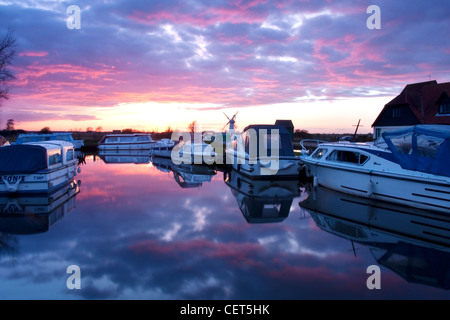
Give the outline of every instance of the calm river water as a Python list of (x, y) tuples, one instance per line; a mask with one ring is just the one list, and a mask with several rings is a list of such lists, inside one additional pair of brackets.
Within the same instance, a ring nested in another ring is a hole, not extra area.
[[(448, 217), (430, 216), (422, 212), (369, 203), (321, 189), (313, 191), (295, 181), (285, 182), (251, 181), (233, 172), (229, 174), (204, 168), (170, 168), (167, 160), (142, 157), (118, 160), (143, 163), (114, 163), (118, 158), (102, 158), (89, 156), (76, 179), (81, 181), (78, 194), (73, 191), (46, 199), (0, 199), (0, 299), (7, 299), (320, 299), (450, 299), (450, 233)], [(68, 270), (68, 266), (76, 266), (80, 272)]]

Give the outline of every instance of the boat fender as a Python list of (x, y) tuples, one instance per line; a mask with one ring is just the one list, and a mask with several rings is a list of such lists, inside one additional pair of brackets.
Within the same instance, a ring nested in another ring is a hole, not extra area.
[(317, 176), (314, 176), (313, 181), (313, 187), (316, 188), (317, 188), (318, 184), (318, 180)]
[(78, 173), (81, 173), (81, 167), (78, 167), (77, 170)]
[(367, 193), (370, 198), (373, 194), (373, 184), (371, 180), (369, 180), (368, 189)]

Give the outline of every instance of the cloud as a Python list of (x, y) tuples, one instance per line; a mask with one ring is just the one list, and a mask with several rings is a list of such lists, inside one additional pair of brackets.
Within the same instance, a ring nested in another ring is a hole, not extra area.
[(82, 29), (69, 31), (65, 24), (66, 15), (64, 3), (45, 6), (39, 2), (19, 1), (9, 5), (2, 5), (0, 27), (12, 26), (18, 38), (18, 53), (14, 65), (18, 80), (12, 84), (10, 104), (22, 105), (33, 101), (38, 105), (112, 106), (127, 102), (174, 102), (207, 103), (226, 106), (244, 107), (305, 100), (312, 93), (326, 92), (326, 100), (367, 96), (372, 92), (388, 92), (393, 95), (406, 83), (428, 80), (429, 75), (443, 83), (448, 72), (447, 62), (449, 46), (445, 42), (449, 16), (439, 0), (427, 5), (418, 1), (407, 5), (383, 1), (378, 3), (381, 9), (382, 30), (367, 30), (367, 3), (344, 1), (337, 3), (322, 1), (313, 2), (231, 1), (192, 1), (145, 2), (135, 1), (92, 2), (81, 6)]

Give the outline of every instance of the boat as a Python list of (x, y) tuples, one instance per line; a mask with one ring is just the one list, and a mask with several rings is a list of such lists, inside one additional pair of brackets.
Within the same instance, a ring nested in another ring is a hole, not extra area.
[(151, 156), (149, 150), (140, 149), (134, 150), (129, 150), (118, 149), (114, 150), (99, 150), (98, 155), (106, 164), (119, 163), (145, 164), (149, 164), (151, 160)]
[(20, 134), (14, 143), (19, 144), (28, 143), (32, 142), (51, 141), (57, 140), (61, 141), (65, 141), (69, 142), (73, 144), (75, 149), (78, 150), (85, 145), (83, 140), (74, 140), (72, 133), (68, 132), (57, 132), (59, 133), (37, 134)]
[(151, 154), (152, 156), (170, 158), (172, 153), (172, 150), (175, 144), (175, 142), (170, 139), (164, 138), (163, 139), (156, 141), (154, 145), (153, 144), (151, 150)]
[(56, 141), (37, 142), (21, 144), (16, 144), (0, 148), (0, 193), (4, 194), (21, 193), (50, 193), (63, 187), (71, 182), (80, 170), (78, 166), (78, 160), (75, 156), (75, 152), (73, 144), (69, 142), (54, 140)]
[(134, 133), (136, 134), (107, 134), (100, 140), (98, 144), (98, 148), (100, 151), (111, 150), (150, 150), (155, 143), (150, 134)]
[(75, 208), (76, 198), (80, 191), (80, 181), (73, 180), (70, 184), (52, 193), (44, 195), (24, 195), (8, 197), (10, 196), (0, 196), (0, 232), (10, 234), (33, 234), (47, 232), (56, 222), (60, 220), (68, 214)]
[(322, 143), (310, 156), (301, 156), (306, 168), (306, 175), (313, 179), (314, 186), (320, 185), (335, 190), (363, 197), (426, 209), (439, 211), (450, 215), (450, 167), (447, 162), (450, 157), (450, 126), (434, 125), (419, 125), (408, 128), (383, 133), (382, 137), (373, 143), (352, 143), (348, 142)]
[(368, 248), (377, 264), (387, 267), (407, 281), (450, 290), (450, 217), (437, 212), (359, 197), (319, 186), (309, 191), (309, 195), (299, 203), (300, 207), (309, 213), (318, 228), (339, 237), (351, 241), (354, 256), (361, 245)]
[(246, 127), (236, 140), (232, 143), (229, 143), (226, 149), (226, 164), (231, 165), (233, 169), (245, 175), (255, 178), (264, 178), (268, 176), (284, 179), (288, 178), (297, 179), (301, 168), (301, 158), (295, 155), (290, 134), (284, 126), (280, 125), (251, 125)]
[(281, 222), (287, 218), (290, 212), (294, 198), (300, 197), (301, 194), (299, 181), (294, 179), (282, 180), (278, 179), (274, 180), (269, 176), (264, 179), (252, 179), (234, 170), (224, 172), (224, 179), (225, 183), (230, 189), (238, 204), (240, 210), (247, 223), (251, 224), (262, 223), (276, 223)]

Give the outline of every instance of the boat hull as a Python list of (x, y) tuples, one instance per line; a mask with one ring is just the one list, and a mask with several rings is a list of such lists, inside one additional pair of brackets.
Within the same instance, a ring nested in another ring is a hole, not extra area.
[(450, 184), (448, 179), (430, 176), (404, 175), (397, 173), (379, 171), (363, 169), (347, 168), (342, 166), (326, 164), (310, 161), (304, 159), (310, 175), (313, 179), (315, 187), (319, 185), (330, 189), (357, 196), (430, 210), (438, 211), (450, 214)]
[(301, 168), (301, 160), (297, 157), (280, 157), (277, 159), (259, 159), (253, 162), (235, 155), (231, 160), (227, 157), (227, 164), (232, 163), (231, 168), (241, 174), (254, 179), (298, 179)]
[(72, 182), (77, 173), (77, 164), (74, 163), (69, 165), (64, 166), (51, 170), (44, 170), (29, 174), (24, 174), (4, 175), (0, 176), (0, 194), (45, 194), (54, 192), (66, 186)]

